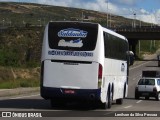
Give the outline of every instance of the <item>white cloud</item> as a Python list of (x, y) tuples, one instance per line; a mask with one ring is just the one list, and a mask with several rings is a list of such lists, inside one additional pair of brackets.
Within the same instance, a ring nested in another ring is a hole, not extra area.
[(150, 23), (160, 24), (160, 9), (155, 11), (150, 12), (144, 9), (138, 9), (140, 10), (136, 10), (136, 19), (139, 20)]
[[(112, 0), (108, 0), (108, 4), (107, 4), (107, 0), (97, 0), (88, 2), (83, 1), (83, 2), (79, 0), (66, 0), (68, 1), (60, 0), (38, 0), (37, 2), (39, 3), (52, 5), (61, 6), (70, 7), (81, 8), (86, 9), (99, 11), (108, 13), (107, 12), (107, 7), (108, 5), (108, 12), (118, 15), (127, 17), (133, 19), (134, 19), (134, 12), (137, 14), (136, 19), (146, 21), (144, 22), (158, 23), (156, 18), (154, 14), (149, 12), (146, 10), (145, 9), (133, 10), (129, 8), (120, 6), (118, 5), (121, 4), (132, 5), (136, 4), (137, 1), (135, 0), (120, 0), (116, 1), (120, 4), (115, 4), (114, 5), (115, 1), (114, 3), (110, 2)], [(157, 11), (157, 15), (160, 15), (160, 9), (158, 13)]]
[(140, 9), (140, 13), (145, 14), (149, 14), (149, 12), (148, 11), (144, 9)]
[(154, 13), (156, 23), (160, 25), (160, 9), (158, 9), (155, 13), (155, 15)]
[(152, 23), (156, 23), (155, 16), (153, 14), (149, 14), (147, 15), (143, 15), (137, 16), (137, 19), (145, 22)]

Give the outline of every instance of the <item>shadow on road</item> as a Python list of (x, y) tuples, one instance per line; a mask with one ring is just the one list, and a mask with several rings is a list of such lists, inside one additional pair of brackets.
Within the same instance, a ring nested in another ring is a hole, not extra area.
[(88, 110), (92, 110), (97, 109), (97, 106), (96, 106), (92, 104), (92, 106), (90, 103), (90, 105), (83, 103), (67, 103), (67, 104), (63, 106), (59, 106), (51, 107), (50, 102), (49, 100), (37, 99), (11, 99), (7, 100), (0, 100), (0, 108), (3, 109), (1, 108), (16, 109), (30, 109), (45, 110), (84, 110), (84, 111)]
[(125, 98), (125, 99), (138, 101), (138, 100), (151, 101), (157, 101), (154, 97), (150, 97), (150, 99), (145, 99), (145, 97), (141, 97), (138, 99), (133, 98), (129, 97), (127, 98)]
[(31, 109), (50, 109), (49, 102), (50, 101), (47, 101), (39, 99), (11, 99), (7, 100), (0, 100), (0, 108), (13, 108), (17, 109), (15, 108)]
[(114, 111), (110, 112), (111, 111), (103, 111), (105, 110), (99, 111), (97, 111), (93, 110), (98, 108), (96, 108), (87, 106), (84, 104), (80, 104), (70, 103), (66, 106), (56, 107), (52, 108), (50, 105), (50, 101), (41, 99), (11, 99), (9, 100), (0, 100), (0, 106), (1, 112), (4, 108), (6, 112), (7, 111), (21, 112), (23, 113), (24, 111), (31, 112), (35, 111), (42, 114), (42, 116), (51, 117), (99, 117), (114, 116)]

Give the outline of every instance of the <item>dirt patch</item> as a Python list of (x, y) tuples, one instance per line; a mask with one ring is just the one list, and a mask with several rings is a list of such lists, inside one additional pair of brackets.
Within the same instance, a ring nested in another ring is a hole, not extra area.
[(40, 6), (33, 5), (29, 4), (31, 5), (19, 5), (29, 9), (38, 8)]
[(8, 80), (13, 79), (14, 79), (14, 77), (10, 69), (8, 68), (0, 67), (0, 81)]
[(157, 59), (157, 55), (160, 55), (160, 49), (159, 49), (155, 52), (157, 53), (152, 54), (148, 52), (147, 52), (143, 54), (143, 58), (144, 60), (148, 60)]
[(41, 68), (24, 69), (19, 69), (21, 68), (17, 69), (14, 69), (14, 74), (15, 74), (17, 78), (28, 79), (35, 78), (39, 77), (40, 73), (39, 74), (40, 70), (39, 69)]
[(0, 81), (8, 80), (19, 79), (38, 79), (40, 76), (40, 69), (39, 67), (35, 68), (31, 68), (27, 69), (26, 67), (26, 69), (22, 68), (14, 68), (10, 67), (4, 68), (6, 67), (0, 67)]

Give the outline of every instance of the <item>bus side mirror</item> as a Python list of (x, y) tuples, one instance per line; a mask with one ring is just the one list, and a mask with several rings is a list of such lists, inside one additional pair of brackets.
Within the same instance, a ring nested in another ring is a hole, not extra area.
[(127, 56), (128, 60), (128, 62), (129, 66), (133, 65), (135, 58), (134, 57), (134, 53), (132, 51), (128, 51), (127, 54), (128, 58)]
[(160, 55), (157, 55), (157, 60), (160, 61)]
[(160, 67), (160, 55), (157, 55), (158, 67)]

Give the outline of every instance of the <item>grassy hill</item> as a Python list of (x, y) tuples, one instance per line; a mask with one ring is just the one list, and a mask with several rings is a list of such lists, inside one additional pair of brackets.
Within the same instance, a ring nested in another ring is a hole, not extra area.
[[(100, 23), (105, 26), (106, 26), (107, 20), (107, 14), (105, 13), (100, 12), (91, 10), (80, 9), (74, 8), (65, 7), (51, 6), (47, 5), (20, 3), (0, 2), (0, 15), (1, 17), (0, 26), (24, 26), (27, 24), (38, 26), (36, 25), (46, 25), (47, 22), (53, 20), (51, 21), (75, 20), (81, 21), (82, 19), (82, 12), (83, 14), (83, 20), (88, 21), (96, 22)], [(111, 25), (114, 26), (119, 27), (117, 26), (129, 25), (131, 26), (133, 20), (124, 18), (124, 17), (113, 15), (111, 13), (111, 20), (110, 19), (109, 23), (111, 22)], [(147, 25), (147, 23), (142, 23), (143, 25)]]

